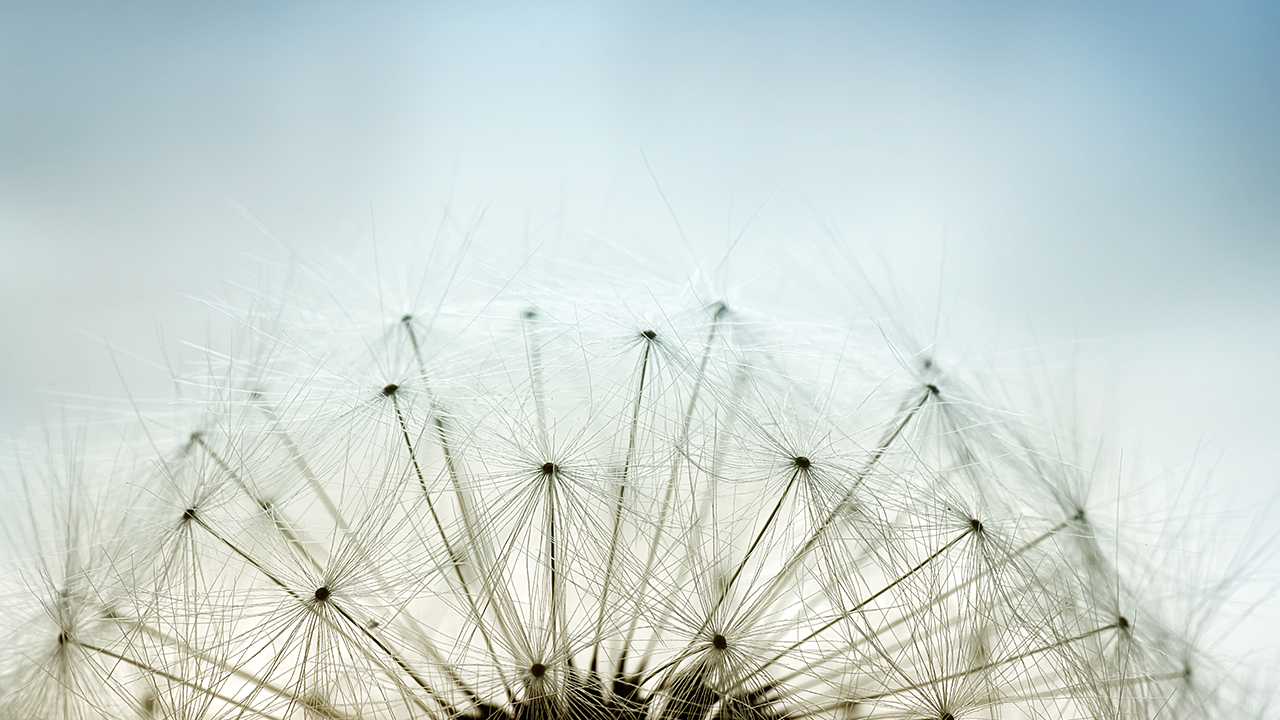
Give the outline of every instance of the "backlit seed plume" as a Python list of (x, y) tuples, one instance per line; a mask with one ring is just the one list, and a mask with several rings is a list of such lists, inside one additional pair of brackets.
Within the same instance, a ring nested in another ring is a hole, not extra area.
[(156, 414), (141, 408), (118, 444), (104, 451), (94, 425), (40, 453), (23, 451), (5, 477), (24, 499), (6, 509), (0, 628), (0, 719), (145, 719), (717, 720), (1241, 717), (1249, 699), (1198, 645), (1190, 618), (1161, 616), (1157, 590), (1126, 578), (1119, 544), (1088, 506), (1088, 471), (1066, 441), (1047, 442), (1020, 414), (961, 382), (955, 369), (916, 348), (896, 346), (871, 322), (844, 327), (779, 317), (697, 292), (509, 283), (468, 294), (446, 283), (429, 300), (394, 305), (375, 290), (353, 300), (323, 289), (252, 304), (231, 352), (208, 352), (198, 371), (179, 374), (180, 403)]

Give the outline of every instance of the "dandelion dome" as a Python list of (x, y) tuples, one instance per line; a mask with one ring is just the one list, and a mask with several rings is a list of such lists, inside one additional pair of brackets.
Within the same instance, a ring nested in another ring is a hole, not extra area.
[(4, 561), (0, 651), (0, 718), (194, 718), (517, 720), (715, 720), (1235, 717), (1244, 696), (1172, 617), (1163, 617), (1121, 572), (1116, 546), (1093, 521), (1079, 459), (1021, 415), (966, 384), (946, 362), (893, 342), (870, 321), (846, 326), (779, 317), (699, 291), (613, 286), (595, 292), (524, 280), (464, 293), (447, 282), (399, 308), (378, 289), (347, 295), (327, 284), (225, 309), (242, 324), (231, 352), (208, 352), (197, 369), (178, 369), (178, 403), (116, 423), (132, 428), (109, 452), (77, 435), (58, 451), (23, 454), (13, 473), (29, 491), (25, 507), (5, 509), (6, 536), (19, 551)]

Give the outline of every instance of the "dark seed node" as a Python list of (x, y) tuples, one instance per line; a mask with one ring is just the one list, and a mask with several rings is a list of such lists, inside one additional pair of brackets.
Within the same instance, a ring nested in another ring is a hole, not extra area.
[(189, 442), (194, 443), (199, 442), (202, 438), (202, 431), (195, 431), (189, 434)]
[(645, 338), (649, 340), (654, 340), (656, 337), (656, 332), (652, 330), (645, 330), (640, 334)]
[(60, 632), (57, 637), (57, 643), (61, 646), (66, 644), (69, 640), (69, 636), (64, 632)]
[(1130, 627), (1130, 623), (1127, 618), (1123, 616), (1119, 616), (1116, 622), (1116, 627), (1122, 631), (1128, 631)]
[(713, 647), (718, 650), (725, 650), (728, 645), (727, 640), (722, 634), (716, 634), (712, 640)]
[(542, 678), (546, 673), (546, 666), (541, 663), (533, 663), (530, 667), (530, 674), (536, 678)]
[(1071, 519), (1077, 522), (1085, 520), (1085, 509), (1080, 509), (1075, 513)]
[(796, 467), (802, 470), (810, 469), (811, 463), (810, 459), (805, 456), (797, 456), (793, 458), (793, 462)]
[(190, 521), (195, 520), (196, 516), (196, 508), (188, 508), (183, 511), (182, 518), (185, 521)]
[(377, 619), (373, 619), (369, 621), (367, 627), (371, 630), (375, 630), (380, 627), (380, 623)]
[(973, 531), (979, 533), (983, 531), (984, 527), (982, 522), (975, 518), (970, 520), (970, 525)]
[[(640, 693), (639, 682), (640, 678), (634, 674), (627, 676), (619, 676), (615, 677), (611, 688), (614, 698), (628, 704), (642, 704), (645, 700)], [(593, 672), (591, 677), (597, 677)]]
[(545, 475), (552, 475), (556, 473), (559, 469), (555, 463), (551, 462), (545, 462), (541, 467), (541, 472)]
[(940, 720), (955, 720), (954, 716), (951, 712), (946, 712), (941, 715)]
[(926, 386), (929, 392), (933, 395), (939, 395), (940, 391), (938, 387), (934, 384), (931, 383)]
[(269, 500), (263, 499), (258, 502), (261, 509), (266, 512), (271, 512), (274, 507), (273, 503)]
[(398, 390), (399, 386), (395, 384), (387, 384), (382, 390), (382, 394), (389, 397), (395, 394)]
[(401, 322), (406, 324), (410, 323), (413, 319), (413, 314), (406, 314), (401, 317)]
[(536, 310), (532, 308), (527, 308), (522, 313), (522, 317), (525, 319), (533, 319), (537, 318), (538, 314)]
[(330, 592), (326, 585), (315, 589), (314, 596), (317, 601), (326, 601), (330, 596)]
[(932, 369), (934, 365), (934, 361), (930, 358), (926, 357), (922, 359), (921, 364), (923, 369), (928, 370)]

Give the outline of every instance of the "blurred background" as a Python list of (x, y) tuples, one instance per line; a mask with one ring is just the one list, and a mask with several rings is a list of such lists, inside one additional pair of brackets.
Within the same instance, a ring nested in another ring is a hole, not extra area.
[[(1259, 2), (541, 3), (83, 2), (0, 3), (0, 432), (7, 436), (60, 418), (78, 394), (166, 393), (162, 357), (182, 338), (202, 343), (208, 311), (199, 301), (264, 259), (344, 251), (378, 234), (426, 243), (446, 208), (461, 226), (481, 216), (487, 246), (525, 251), (575, 236), (682, 268), (715, 268), (730, 245), (743, 270), (725, 281), (748, 296), (754, 282), (770, 302), (825, 303), (838, 311), (855, 284), (883, 282), (939, 327), (954, 354), (1008, 367), (1043, 365), (1079, 378), (1083, 427), (1141, 462), (1133, 473), (1208, 480), (1209, 493), (1234, 509), (1262, 507), (1280, 490), (1280, 391), (1275, 380), (1280, 331), (1280, 4)], [(1280, 641), (1280, 603), (1267, 594), (1280, 575), (1272, 561), (1242, 603), (1261, 602), (1243, 641), (1264, 648)], [(1137, 479), (1132, 493), (1167, 491)], [(837, 269), (818, 281), (810, 274), (818, 265)]]

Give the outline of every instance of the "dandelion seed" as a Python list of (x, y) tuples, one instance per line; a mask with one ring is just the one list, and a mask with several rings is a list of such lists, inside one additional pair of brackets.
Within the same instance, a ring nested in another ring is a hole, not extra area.
[[(112, 465), (77, 458), (66, 467), (24, 461), (16, 477), (61, 499), (4, 515), (6, 536), (26, 550), (5, 563), (0, 671), (0, 718), (434, 718), (438, 720), (720, 720), (1220, 717), (1246, 707), (1247, 694), (1126, 579), (1100, 539), (1072, 459), (1035, 444), (1021, 419), (990, 409), (930, 354), (913, 374), (879, 333), (788, 326), (725, 304), (651, 292), (632, 298), (640, 307), (524, 289), (502, 291), (475, 307), (449, 298), (364, 323), (346, 306), (305, 306), (251, 329), (267, 349), (241, 358), (211, 354), (202, 374), (185, 381), (207, 395), (189, 406), (199, 417), (173, 423), (173, 440), (117, 447)], [(97, 474), (101, 496), (118, 502), (91, 501), (82, 477)]]

